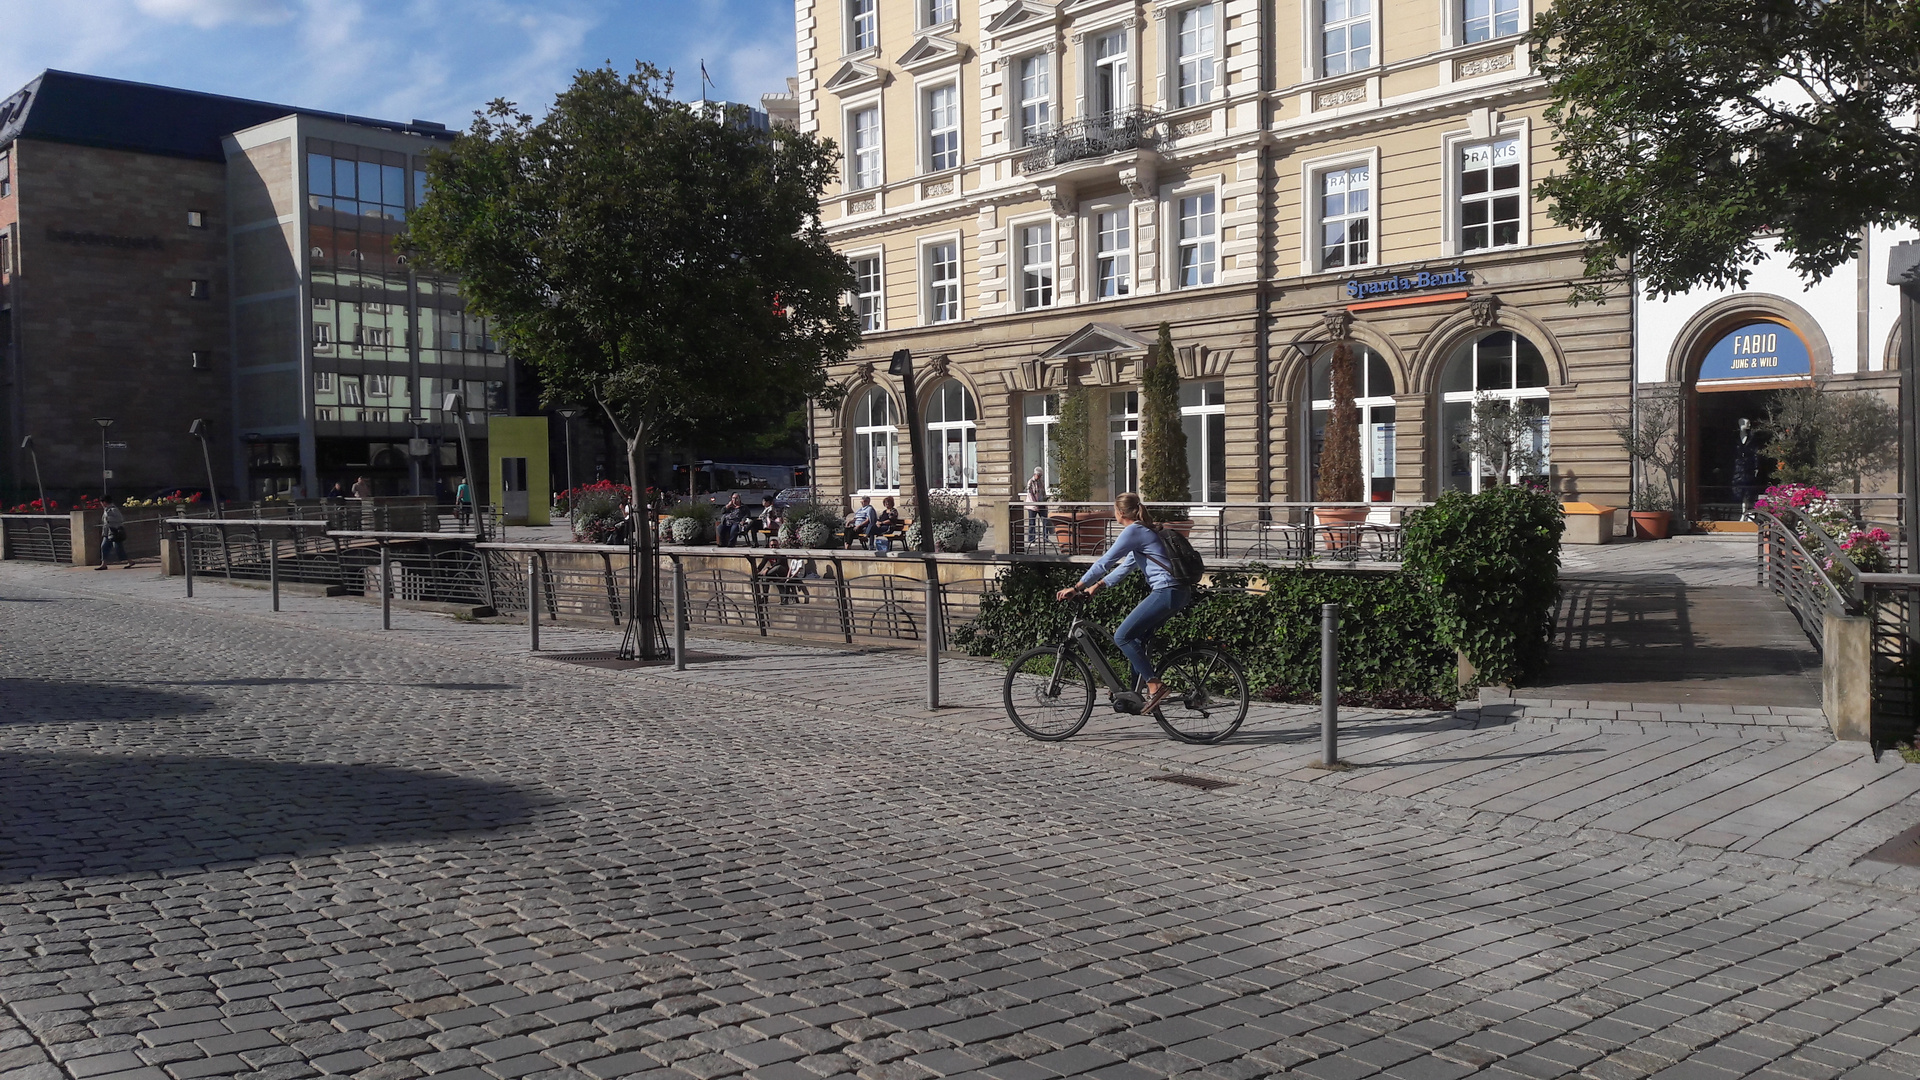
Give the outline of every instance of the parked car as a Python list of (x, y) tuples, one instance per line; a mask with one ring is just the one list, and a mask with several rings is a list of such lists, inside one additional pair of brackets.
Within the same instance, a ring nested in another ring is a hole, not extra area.
[(783, 489), (777, 493), (775, 500), (776, 507), (783, 510), (787, 507), (798, 504), (808, 503), (814, 501), (814, 489), (810, 487), (791, 487)]

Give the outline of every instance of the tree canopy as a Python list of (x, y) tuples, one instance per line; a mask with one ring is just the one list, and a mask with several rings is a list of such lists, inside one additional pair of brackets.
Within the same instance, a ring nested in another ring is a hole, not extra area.
[[(1802, 277), (1818, 281), (1855, 256), (1863, 228), (1920, 221), (1920, 137), (1910, 121), (1920, 94), (1920, 4), (1912, 0), (1690, 0), (1558, 0), (1534, 25), (1534, 55), (1554, 94), (1547, 116), (1556, 127), (1563, 167), (1536, 187), (1554, 221), (1597, 237), (1587, 252), (1590, 279), (1618, 278), (1621, 258), (1630, 256), (1639, 285), (1651, 296), (1673, 295), (1701, 283), (1720, 288), (1744, 286), (1769, 234)], [(1596, 299), (1606, 286), (1592, 281), (1581, 293)]]
[(429, 160), (429, 196), (410, 222), (405, 243), (433, 269), (458, 276), (465, 302), (491, 319), (507, 349), (540, 372), (548, 401), (589, 400), (602, 407), (633, 445), (687, 438), (703, 426), (785, 414), (798, 397), (831, 397), (826, 370), (858, 342), (858, 319), (842, 302), (853, 281), (850, 266), (828, 244), (814, 212), (839, 158), (832, 144), (806, 132), (756, 130), (732, 118), (711, 117), (671, 98), (671, 79), (645, 63), (624, 77), (608, 67), (581, 71), (540, 121), (497, 99), (451, 147)]

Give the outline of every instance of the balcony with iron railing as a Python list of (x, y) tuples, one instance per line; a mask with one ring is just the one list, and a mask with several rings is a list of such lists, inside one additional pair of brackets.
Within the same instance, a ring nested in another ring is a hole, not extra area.
[(1143, 106), (1085, 117), (1043, 128), (1028, 137), (1027, 152), (1021, 162), (1022, 173), (1029, 174), (1045, 172), (1076, 161), (1101, 159), (1125, 151), (1157, 149), (1165, 137), (1165, 122), (1157, 110)]

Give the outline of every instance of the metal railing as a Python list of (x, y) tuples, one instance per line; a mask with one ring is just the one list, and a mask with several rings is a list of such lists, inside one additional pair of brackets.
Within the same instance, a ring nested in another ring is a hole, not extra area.
[[(1851, 612), (1859, 611), (1858, 572), (1822, 529), (1797, 511), (1783, 510), (1784, 517), (1760, 510), (1753, 513), (1758, 528), (1758, 584), (1780, 595), (1816, 650), (1824, 650), (1824, 617), (1828, 611)], [(1842, 579), (1850, 582), (1844, 589), (1828, 572), (1831, 558), (1838, 557)], [(1810, 527), (1809, 537), (1820, 552), (1814, 553), (1803, 541), (1795, 525)]]
[(1164, 122), (1157, 111), (1143, 106), (1085, 117), (1043, 128), (1028, 137), (1028, 150), (1021, 163), (1023, 173), (1041, 172), (1076, 160), (1098, 158), (1127, 150), (1157, 148), (1164, 139)]
[(177, 518), (166, 521), (181, 536), (183, 568), (195, 576), (219, 576), (230, 580), (269, 581), (327, 587), (345, 594), (381, 596), (381, 550), (386, 549), (390, 563), (391, 599), (480, 607), (491, 606), (487, 561), (475, 547), (475, 538), (453, 533), (334, 530), (326, 520)]
[(72, 564), (71, 517), (66, 514), (0, 514), (4, 521), (4, 552), (0, 552), (0, 558), (61, 564)]
[(939, 647), (951, 647), (951, 629), (976, 617), (988, 580), (980, 575), (941, 574), (941, 560), (858, 551), (790, 549), (732, 550), (726, 558), (703, 551), (681, 549), (664, 552), (685, 581), (688, 626), (728, 632), (869, 644), (925, 642), (927, 634), (927, 574), (932, 573), (939, 603)]
[[(1202, 556), (1215, 561), (1283, 563), (1333, 562), (1399, 564), (1404, 549), (1403, 528), (1407, 513), (1431, 504), (1418, 502), (1326, 503), (1257, 502), (1216, 504), (1147, 503), (1148, 510), (1163, 521), (1167, 512), (1185, 516), (1165, 523), (1183, 532)], [(1014, 554), (1098, 555), (1112, 543), (1120, 531), (1111, 503), (1054, 503), (1048, 504), (1044, 516), (1035, 513), (1024, 503), (1011, 503), (1007, 549)], [(1331, 521), (1334, 514), (1354, 520)]]
[(1920, 698), (1920, 666), (1915, 644), (1920, 637), (1920, 574), (1860, 574), (1859, 579), (1864, 598), (1864, 614), (1871, 619), (1872, 682), (1871, 740), (1876, 751), (1916, 740), (1916, 703)]

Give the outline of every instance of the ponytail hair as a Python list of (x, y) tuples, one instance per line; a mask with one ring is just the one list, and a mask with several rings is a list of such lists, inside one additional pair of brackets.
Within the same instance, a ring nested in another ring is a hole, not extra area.
[(1125, 492), (1116, 497), (1114, 504), (1117, 515), (1124, 515), (1129, 516), (1142, 523), (1146, 523), (1146, 514), (1144, 505), (1138, 494), (1131, 492)]

